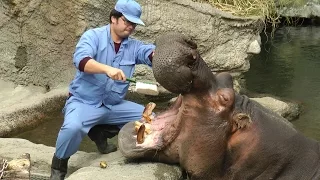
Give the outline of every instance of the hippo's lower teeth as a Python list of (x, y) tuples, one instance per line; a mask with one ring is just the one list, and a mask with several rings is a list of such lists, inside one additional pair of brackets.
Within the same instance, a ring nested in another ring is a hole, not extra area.
[(143, 110), (143, 114), (147, 115), (147, 116), (151, 115), (153, 110), (156, 106), (156, 104), (152, 102), (149, 102), (145, 107), (144, 112)]
[(145, 126), (146, 125), (142, 124), (139, 129), (137, 135), (137, 140), (138, 144), (142, 144), (144, 141)]
[(142, 125), (146, 126), (145, 127), (145, 132), (146, 134), (150, 134), (151, 132), (151, 125), (147, 123), (142, 123), (138, 121), (135, 121), (134, 125), (135, 129), (135, 131), (137, 134), (141, 126)]
[(152, 119), (153, 119), (152, 112), (156, 105), (155, 103), (151, 102), (149, 102), (145, 107), (144, 112), (143, 110), (143, 115), (142, 115), (146, 122), (151, 123)]
[(151, 132), (151, 123), (154, 118), (154, 117), (152, 114), (153, 109), (155, 108), (156, 104), (152, 102), (151, 102), (147, 104), (143, 112), (142, 116), (143, 118), (146, 122), (144, 123), (139, 121), (135, 121), (134, 125), (135, 131), (137, 134), (137, 140), (138, 144), (142, 144), (144, 142), (144, 138), (145, 134), (143, 133), (150, 134)]
[(144, 115), (143, 113), (143, 118), (145, 119), (147, 123), (151, 123), (152, 120), (151, 119), (148, 115)]

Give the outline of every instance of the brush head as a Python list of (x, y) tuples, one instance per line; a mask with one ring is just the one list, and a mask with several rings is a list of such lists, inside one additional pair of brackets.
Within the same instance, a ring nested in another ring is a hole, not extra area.
[(142, 94), (155, 96), (159, 95), (158, 86), (154, 84), (144, 83), (140, 82), (136, 82), (135, 91), (136, 92)]

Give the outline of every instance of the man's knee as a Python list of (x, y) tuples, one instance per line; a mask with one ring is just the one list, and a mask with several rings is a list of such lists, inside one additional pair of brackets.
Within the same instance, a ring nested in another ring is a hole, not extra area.
[(71, 136), (78, 135), (79, 133), (83, 134), (87, 132), (85, 131), (84, 127), (81, 122), (77, 121), (72, 122), (67, 124), (64, 124), (61, 129), (64, 131), (69, 132), (67, 133)]

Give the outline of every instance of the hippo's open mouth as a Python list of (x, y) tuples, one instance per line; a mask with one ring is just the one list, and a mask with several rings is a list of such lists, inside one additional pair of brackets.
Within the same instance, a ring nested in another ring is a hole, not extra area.
[(148, 151), (156, 151), (160, 150), (172, 142), (176, 138), (179, 133), (179, 118), (181, 110), (183, 105), (182, 100), (182, 96), (179, 96), (171, 107), (166, 111), (155, 116), (152, 112), (156, 105), (153, 103), (149, 103), (145, 108), (142, 119), (138, 121), (128, 123), (123, 127), (119, 133), (118, 140), (119, 148), (124, 155), (126, 157), (130, 158), (141, 157)]

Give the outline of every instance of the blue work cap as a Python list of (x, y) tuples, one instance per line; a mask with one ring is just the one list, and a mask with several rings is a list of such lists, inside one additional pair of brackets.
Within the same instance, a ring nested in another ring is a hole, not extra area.
[(129, 21), (133, 23), (139, 24), (141, 25), (145, 25), (141, 19), (140, 18), (142, 12), (141, 7), (136, 1), (132, 0), (118, 0), (115, 6), (115, 10), (123, 14), (124, 17)]

